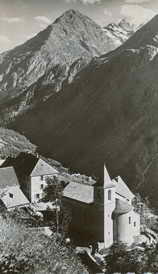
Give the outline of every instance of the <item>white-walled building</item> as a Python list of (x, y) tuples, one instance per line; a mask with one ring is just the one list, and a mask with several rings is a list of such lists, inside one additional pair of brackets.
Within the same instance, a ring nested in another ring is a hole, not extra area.
[(52, 177), (50, 178), (56, 177), (59, 173), (57, 169), (53, 167), (49, 164), (43, 159), (34, 155), (25, 153), (21, 153), (17, 158), (8, 158), (3, 165), (4, 166), (10, 166), (14, 167), (17, 176), (22, 190), (31, 203), (33, 203), (38, 202), (42, 197), (43, 199), (43, 191), (46, 185), (46, 181), (48, 177)]
[(122, 242), (128, 245), (132, 244), (140, 234), (140, 216), (134, 209), (132, 205), (132, 201), (134, 197), (134, 195), (125, 183), (120, 176), (112, 180), (111, 179), (105, 166), (104, 167), (104, 241), (105, 247), (110, 247), (113, 243)]
[(36, 164), (30, 174), (28, 178), (28, 182), (26, 186), (27, 187), (27, 191), (28, 197), (29, 199), (32, 203), (37, 202), (42, 198), (43, 198), (43, 191), (47, 184), (47, 178), (50, 177), (56, 176), (58, 173), (58, 171), (43, 160), (39, 158)]
[(72, 218), (71, 228), (72, 232), (81, 237), (85, 238), (85, 240), (90, 239), (89, 241), (97, 241), (104, 242), (105, 249), (111, 246), (115, 243), (123, 242), (128, 245), (130, 245), (135, 242), (140, 234), (140, 215), (133, 209), (132, 202), (134, 195), (130, 190), (123, 180), (119, 177), (112, 180), (109, 175), (105, 166), (104, 168), (104, 186), (89, 185), (73, 182), (69, 183), (65, 188), (63, 193), (64, 199), (63, 201), (71, 208)]

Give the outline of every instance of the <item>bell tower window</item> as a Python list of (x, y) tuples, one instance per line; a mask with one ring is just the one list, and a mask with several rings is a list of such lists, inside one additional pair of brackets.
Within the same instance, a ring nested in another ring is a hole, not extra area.
[(108, 189), (108, 200), (111, 200), (112, 196), (111, 194), (112, 194), (110, 189), (109, 191)]

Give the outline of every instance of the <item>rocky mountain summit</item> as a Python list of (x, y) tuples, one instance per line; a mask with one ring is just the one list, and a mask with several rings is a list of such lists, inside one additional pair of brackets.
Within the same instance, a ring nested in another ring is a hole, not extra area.
[(115, 41), (116, 47), (116, 48), (121, 45), (130, 37), (134, 34), (135, 30), (135, 26), (129, 23), (126, 19), (122, 19), (118, 24), (114, 23), (112, 23), (107, 26), (103, 28), (107, 36)]
[(44, 102), (55, 93), (61, 90), (65, 82), (65, 81), (70, 83), (78, 72), (84, 68), (84, 66), (91, 62), (92, 58), (100, 56), (114, 49), (118, 46), (116, 42), (116, 37), (107, 35), (107, 33), (98, 25), (89, 18), (74, 10), (70, 10), (66, 12), (51, 25), (30, 40), (14, 49), (0, 55), (0, 119), (3, 124), (7, 121), (29, 109), (39, 102)]

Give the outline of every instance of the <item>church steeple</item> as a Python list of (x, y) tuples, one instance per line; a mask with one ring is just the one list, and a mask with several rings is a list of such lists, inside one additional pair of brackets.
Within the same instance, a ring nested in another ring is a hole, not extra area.
[(112, 181), (105, 165), (104, 166), (104, 242), (105, 248), (109, 248), (113, 243), (113, 223), (112, 214), (115, 208), (115, 185)]
[(109, 174), (105, 164), (104, 165), (104, 189), (116, 187), (115, 186), (114, 182), (113, 184), (112, 181)]

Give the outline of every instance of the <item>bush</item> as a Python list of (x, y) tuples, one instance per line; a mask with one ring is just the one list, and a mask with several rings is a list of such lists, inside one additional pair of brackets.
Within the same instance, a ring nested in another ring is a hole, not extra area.
[(158, 246), (148, 247), (146, 246), (143, 251), (138, 249), (128, 250), (127, 250), (126, 246), (117, 244), (112, 247), (109, 254), (106, 258), (106, 269), (108, 274), (113, 273), (134, 273), (138, 274), (147, 273), (157, 273), (158, 267)]
[(9, 219), (3, 220), (1, 217), (0, 222), (0, 274), (8, 273), (12, 274), (16, 273), (21, 274), (25, 273), (34, 274), (48, 274), (52, 273), (65, 274), (86, 274), (88, 273), (72, 250), (67, 248), (60, 243), (56, 238), (55, 233), (50, 239), (38, 231), (33, 230), (33, 231), (21, 225), (15, 223)]

